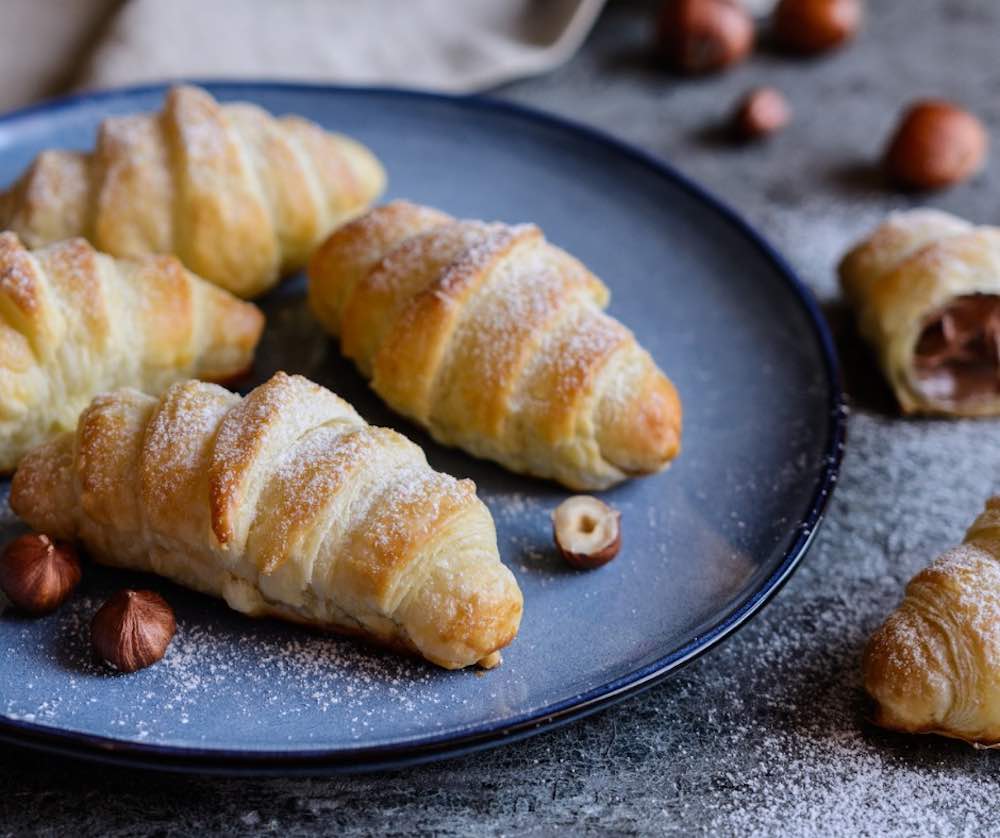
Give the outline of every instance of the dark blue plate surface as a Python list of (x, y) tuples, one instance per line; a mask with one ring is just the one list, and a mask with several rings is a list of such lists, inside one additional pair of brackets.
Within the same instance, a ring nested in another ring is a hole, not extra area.
[[(208, 87), (221, 99), (249, 99), (276, 113), (294, 112), (357, 136), (379, 154), (391, 176), (388, 197), (404, 197), (468, 217), (538, 222), (551, 240), (584, 260), (613, 289), (611, 312), (631, 327), (680, 389), (685, 407), (684, 454), (668, 472), (624, 485), (605, 496), (623, 512), (623, 554), (597, 572), (572, 572), (553, 553), (548, 513), (567, 492), (440, 447), (384, 407), (307, 314), (301, 279), (289, 282), (263, 302), (269, 325), (256, 365), (255, 382), (280, 369), (304, 374), (348, 398), (369, 421), (399, 428), (425, 447), (435, 468), (475, 479), (496, 520), (503, 559), (515, 573), (526, 597), (523, 627), (498, 670), (446, 672), (275, 622), (248, 620), (217, 602), (156, 580), (90, 567), (79, 595), (53, 617), (30, 621), (7, 611), (0, 619), (0, 737), (73, 754), (165, 768), (230, 771), (355, 770), (428, 759), (507, 741), (592, 711), (654, 682), (725, 637), (762, 606), (790, 574), (811, 540), (835, 480), (843, 436), (842, 408), (831, 342), (810, 296), (763, 241), (730, 211), (654, 159), (590, 130), (517, 107), (488, 101), (396, 92), (266, 84), (213, 84)], [(159, 589), (177, 609), (179, 632), (163, 663), (133, 676), (113, 676), (92, 662), (88, 650), (89, 617), (108, 591), (129, 583)], [(103, 116), (159, 108), (163, 88), (144, 88), (65, 100), (0, 119), (0, 185), (12, 181), (40, 149), (55, 146), (89, 148)], [(0, 491), (0, 541), (20, 530), (5, 506), (6, 483)]]

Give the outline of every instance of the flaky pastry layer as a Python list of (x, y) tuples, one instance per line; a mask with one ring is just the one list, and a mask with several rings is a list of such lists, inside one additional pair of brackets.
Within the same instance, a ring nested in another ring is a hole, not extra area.
[(160, 400), (127, 388), (99, 397), (82, 413), (78, 428), (29, 453), (17, 470), (12, 485), (10, 506), (31, 526), (56, 538), (79, 539), (99, 562), (157, 573), (196, 590), (221, 597), (233, 608), (251, 616), (276, 616), (406, 650), (447, 668), (496, 664), (499, 650), (516, 636), (523, 602), (515, 579), (499, 559), (493, 520), (471, 483), (431, 470), (420, 448), (393, 430), (369, 426), (343, 399), (303, 378), (279, 373), (242, 399), (218, 386), (192, 381), (174, 384)]
[(660, 471), (680, 452), (681, 405), (675, 388), (627, 328), (604, 312), (609, 290), (575, 258), (547, 242), (537, 226), (457, 220), (434, 209), (397, 201), (376, 209), (339, 229), (321, 247), (309, 264), (309, 301), (314, 312), (388, 405), (426, 427), (437, 440), (500, 463), (512, 470), (554, 479), (573, 489), (602, 489), (633, 476)]

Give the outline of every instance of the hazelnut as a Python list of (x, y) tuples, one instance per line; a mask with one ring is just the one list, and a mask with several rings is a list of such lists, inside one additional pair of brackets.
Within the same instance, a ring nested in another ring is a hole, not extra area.
[(695, 75), (721, 70), (742, 60), (749, 54), (754, 42), (754, 24), (750, 15), (738, 0), (669, 0), (662, 8), (659, 20), (658, 37), (660, 51), (667, 62), (679, 72)]
[(172, 609), (161, 596), (151, 591), (119, 590), (95, 613), (91, 626), (91, 639), (94, 650), (102, 660), (122, 672), (133, 672), (156, 663), (163, 657), (175, 633), (176, 623)]
[(863, 11), (861, 0), (781, 0), (775, 10), (773, 19), (774, 33), (779, 43), (788, 50), (802, 54), (815, 54), (837, 47), (854, 36), (862, 23)]
[(782, 93), (775, 88), (761, 87), (750, 91), (741, 101), (736, 110), (733, 121), (733, 130), (737, 137), (747, 140), (762, 138), (781, 130), (791, 121), (791, 107)]
[(44, 534), (25, 534), (8, 544), (0, 561), (0, 586), (8, 598), (17, 608), (34, 615), (42, 615), (52, 612), (66, 600), (79, 583), (82, 574), (80, 561), (72, 545), (54, 541)]
[(620, 513), (593, 496), (572, 496), (559, 505), (552, 514), (555, 543), (562, 557), (572, 566), (583, 569), (592, 569), (608, 563), (618, 554), (620, 547)]
[(884, 160), (884, 165), (887, 175), (900, 186), (918, 189), (931, 189), (953, 185), (975, 174), (983, 165), (988, 147), (988, 136), (985, 128), (977, 117), (945, 101), (927, 100), (913, 104), (903, 116), (890, 141)]

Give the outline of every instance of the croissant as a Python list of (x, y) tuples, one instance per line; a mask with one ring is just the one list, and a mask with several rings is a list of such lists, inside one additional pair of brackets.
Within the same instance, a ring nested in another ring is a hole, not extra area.
[(376, 209), (336, 231), (319, 249), (309, 264), (309, 300), (314, 313), (389, 406), (426, 427), (436, 440), (496, 461), (513, 470), (560, 481), (572, 489), (602, 489), (631, 476), (659, 471), (679, 452), (681, 405), (674, 387), (628, 329), (602, 311), (610, 296), (607, 288), (576, 259), (546, 241), (537, 226), (458, 221), (436, 210), (396, 201)]
[(963, 545), (947, 551), (909, 582), (902, 604), (872, 636), (864, 656), (864, 685), (877, 704), (876, 722), (885, 727), (906, 732), (935, 733), (986, 746), (1000, 744), (1000, 497), (993, 497), (967, 534)]
[(885, 374), (905, 412), (967, 416), (1000, 415), (1000, 227), (975, 227), (954, 216), (934, 210), (916, 210), (894, 214), (847, 254), (839, 267), (843, 289), (856, 309), (861, 333), (876, 347)]
[(81, 415), (76, 432), (64, 434), (27, 454), (14, 476), (9, 504), (31, 527), (55, 537), (80, 540), (98, 561), (114, 566), (157, 573), (196, 590), (224, 598), (231, 607), (250, 616), (275, 616), (416, 653), (446, 669), (499, 663), (499, 651), (517, 634), (523, 599), (511, 572), (499, 560), (494, 524), (473, 483), (433, 471), (420, 448), (393, 430), (370, 426), (342, 399), (304, 378), (279, 373), (243, 399), (215, 385), (192, 381), (173, 384), (160, 400), (128, 388), (97, 397)]
[(220, 105), (204, 90), (183, 85), (169, 90), (162, 113), (111, 117), (102, 122), (93, 153), (58, 150), (43, 151), (17, 183), (0, 197), (0, 228), (14, 230), (32, 248), (75, 236), (87, 237), (98, 249), (118, 257), (173, 252), (192, 271), (242, 297), (253, 297), (273, 286), (280, 276), (303, 267), (313, 249), (334, 227), (365, 208), (383, 190), (384, 171), (369, 149), (346, 137), (328, 132), (295, 115), (275, 118), (248, 102)]
[(173, 256), (151, 256), (138, 260), (118, 260), (97, 252), (83, 239), (73, 239), (30, 252), (12, 232), (0, 233), (0, 472), (10, 472), (25, 452), (57, 432), (75, 428), (79, 412), (101, 391), (125, 385), (137, 386), (151, 392), (162, 392), (169, 384), (193, 376), (219, 380), (234, 377), (249, 368), (265, 320), (257, 308), (202, 280), (185, 270)]

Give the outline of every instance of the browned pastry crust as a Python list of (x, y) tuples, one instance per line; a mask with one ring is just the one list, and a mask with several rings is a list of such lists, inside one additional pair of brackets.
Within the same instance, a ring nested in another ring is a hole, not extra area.
[(1000, 497), (994, 497), (974, 523), (961, 546), (948, 550), (908, 583), (903, 601), (871, 638), (864, 656), (864, 683), (876, 703), (875, 721), (881, 726), (905, 732), (940, 734), (988, 747), (1000, 743)]
[(877, 351), (882, 368), (904, 412), (965, 416), (1000, 415), (1000, 258), (1000, 228), (975, 227), (954, 216), (934, 210), (915, 210), (894, 214), (844, 256), (840, 266), (841, 285), (857, 313), (860, 330)]
[(420, 448), (395, 431), (370, 426), (342, 399), (301, 377), (279, 373), (243, 399), (216, 386), (195, 381), (174, 384), (160, 400), (128, 389), (100, 396), (82, 413), (76, 432), (64, 434), (28, 454), (14, 474), (10, 505), (30, 526), (59, 538), (79, 539), (99, 562), (158, 573), (179, 583), (225, 599), (232, 608), (253, 616), (274, 616), (408, 650), (446, 668), (497, 664), (500, 650), (517, 634), (523, 601), (514, 577), (500, 562), (492, 518), (471, 483), (431, 470)]
[(107, 118), (101, 125), (95, 150), (91, 153), (57, 150), (42, 151), (18, 182), (0, 197), (0, 227), (16, 231), (31, 248), (76, 236), (87, 237), (98, 249), (118, 257), (172, 252), (196, 273), (242, 297), (254, 297), (274, 285), (280, 276), (301, 268), (317, 244), (336, 226), (365, 209), (384, 187), (385, 175), (376, 158), (361, 144), (295, 116), (275, 118), (250, 103), (219, 104), (203, 89), (183, 85), (169, 90), (162, 112)]
[(115, 259), (97, 252), (83, 239), (71, 239), (29, 252), (11, 232), (0, 233), (0, 471), (10, 472), (26, 451), (56, 434), (76, 427), (78, 414), (99, 392), (129, 385), (157, 394), (174, 382), (194, 376), (210, 380), (230, 379), (249, 368), (265, 321), (258, 309), (187, 271), (174, 256), (150, 256), (135, 260)]
[(372, 381), (373, 388), (395, 409), (428, 428), (436, 439), (498, 462), (513, 470), (553, 478), (574, 489), (602, 489), (629, 477), (661, 470), (679, 453), (682, 407), (674, 387), (626, 327), (603, 312), (609, 290), (575, 258), (548, 243), (537, 226), (458, 221), (436, 210), (398, 201), (376, 209), (336, 231), (316, 253), (309, 265), (311, 307), (327, 329), (340, 337), (342, 349)]

